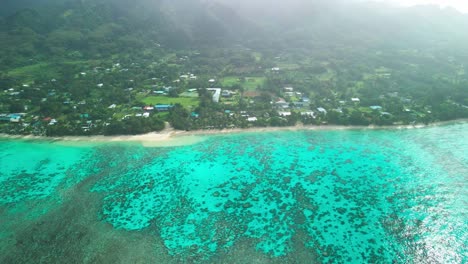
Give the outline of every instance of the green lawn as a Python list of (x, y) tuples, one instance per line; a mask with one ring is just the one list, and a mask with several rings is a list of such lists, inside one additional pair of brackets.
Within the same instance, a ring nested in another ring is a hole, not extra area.
[(256, 62), (260, 62), (262, 58), (262, 54), (258, 52), (253, 52), (252, 54), (254, 57)]
[(186, 108), (191, 107), (197, 107), (199, 104), (199, 99), (197, 98), (183, 97), (172, 98), (174, 97), (160, 96), (147, 96), (149, 97), (142, 98), (141, 101), (147, 105), (166, 104), (180, 104)]
[(266, 80), (266, 77), (246, 77), (246, 78), (245, 82), (241, 82), (237, 76), (227, 76), (229, 77), (224, 77), (221, 82), (224, 87), (228, 87), (236, 84), (240, 84), (247, 91), (254, 91), (256, 90), (258, 86), (262, 86)]
[(278, 66), (281, 70), (289, 70), (291, 71), (300, 69), (302, 67), (298, 64), (292, 63), (279, 63)]
[(81, 64), (87, 64), (87, 61), (81, 61), (67, 61), (62, 64), (52, 64), (43, 62), (35, 64), (17, 68), (10, 70), (7, 74), (11, 77), (21, 79), (25, 82), (29, 82), (39, 77), (44, 77), (48, 79), (51, 79), (60, 77), (60, 73), (63, 69), (64, 66), (73, 66)]
[(39, 64), (30, 65), (16, 68), (8, 72), (8, 75), (15, 78), (22, 79), (27, 82), (28, 81), (32, 81), (37, 76), (44, 76), (47, 78), (51, 79), (58, 76), (58, 69), (47, 63), (37, 63)]

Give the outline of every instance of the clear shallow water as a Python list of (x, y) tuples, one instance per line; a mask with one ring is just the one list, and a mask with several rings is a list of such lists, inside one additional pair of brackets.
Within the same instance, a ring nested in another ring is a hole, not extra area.
[(114, 144), (77, 147), (49, 143), (17, 141), (0, 141), (0, 234), (0, 262), (28, 262), (39, 259), (44, 261), (113, 262), (197, 262), (252, 263), (256, 262), (343, 263), (464, 263), (468, 262), (466, 246), (468, 239), (467, 229), (468, 123), (412, 130), (352, 131), (305, 131), (211, 136), (196, 145), (165, 148), (150, 148), (135, 144)]

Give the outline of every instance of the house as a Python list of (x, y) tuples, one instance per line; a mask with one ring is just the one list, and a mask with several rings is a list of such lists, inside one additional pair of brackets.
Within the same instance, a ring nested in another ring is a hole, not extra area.
[(215, 83), (217, 81), (215, 79), (211, 79), (207, 82), (211, 83)]
[(321, 107), (318, 107), (317, 109), (320, 113), (327, 114), (327, 110)]
[(312, 111), (305, 111), (300, 113), (302, 114), (300, 115), (305, 116), (309, 116), (315, 118), (314, 112)]
[(289, 111), (278, 111), (278, 115), (283, 117), (290, 116), (291, 116), (292, 113)]
[(307, 97), (302, 97), (301, 101), (302, 99), (302, 102), (307, 103), (311, 102), (309, 101), (311, 100)]
[(55, 119), (51, 119), (48, 125), (54, 125), (58, 123), (59, 122)]
[(257, 117), (248, 117), (247, 120), (249, 122), (254, 122), (258, 121)]
[(113, 104), (108, 107), (110, 109), (115, 109), (116, 108), (116, 104)]
[(360, 102), (360, 99), (358, 98), (351, 98), (351, 101), (356, 103)]
[(292, 87), (284, 87), (284, 91), (287, 92), (294, 92), (294, 88)]
[(382, 110), (382, 107), (380, 106), (370, 106), (370, 109), (375, 110)]
[(147, 106), (143, 107), (143, 110), (148, 111), (153, 111), (154, 109), (154, 107), (150, 106)]
[(19, 123), (21, 121), (22, 115), (23, 114), (0, 114), (0, 121), (5, 121), (15, 123)]
[(284, 101), (279, 101), (275, 103), (275, 105), (277, 108), (286, 109), (290, 107), (289, 103), (288, 103)]
[(166, 86), (168, 87), (165, 86), (163, 87), (164, 91), (168, 92), (174, 88), (171, 86)]
[(222, 97), (228, 97), (226, 98), (232, 97), (233, 93), (232, 91), (227, 90), (223, 90), (221, 94)]
[(98, 84), (97, 83), (97, 87), (101, 88), (102, 87), (105, 85), (102, 83)]
[(151, 115), (150, 114), (149, 112), (145, 112), (144, 114), (143, 112), (143, 117), (147, 118)]
[(271, 70), (271, 71), (276, 72), (280, 71), (280, 68), (278, 67), (273, 67)]
[(166, 112), (170, 110), (173, 106), (172, 105), (164, 104), (158, 104), (160, 105), (155, 105), (155, 109), (160, 112)]

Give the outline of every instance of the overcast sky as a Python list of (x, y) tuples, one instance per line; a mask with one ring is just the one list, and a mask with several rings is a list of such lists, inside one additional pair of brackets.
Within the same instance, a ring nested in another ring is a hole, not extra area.
[(466, 13), (468, 13), (468, 0), (373, 0), (375, 1), (386, 2), (407, 6), (416, 5), (431, 4), (435, 4), (444, 7), (448, 7), (446, 6), (452, 7), (459, 10), (460, 11)]

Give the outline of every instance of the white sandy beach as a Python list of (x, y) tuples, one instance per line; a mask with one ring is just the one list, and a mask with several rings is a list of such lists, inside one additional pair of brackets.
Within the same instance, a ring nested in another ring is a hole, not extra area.
[(243, 133), (256, 133), (282, 131), (311, 131), (344, 130), (396, 130), (415, 129), (467, 122), (467, 119), (433, 123), (428, 125), (421, 124), (397, 126), (345, 126), (325, 125), (321, 126), (313, 125), (298, 125), (291, 127), (259, 127), (242, 129), (240, 128), (216, 130), (217, 129), (209, 130), (179, 131), (172, 129), (166, 129), (160, 132), (155, 132), (139, 135), (105, 136), (100, 135), (92, 136), (76, 136), (54, 137), (11, 135), (0, 134), (0, 138), (12, 139), (35, 140), (40, 140), (69, 145), (78, 145), (82, 143), (89, 143), (93, 144), (98, 143), (125, 142), (138, 142), (147, 147), (180, 146), (194, 144), (203, 141), (206, 136)]

